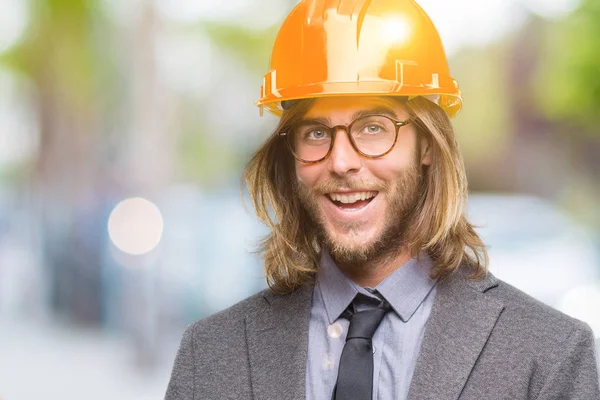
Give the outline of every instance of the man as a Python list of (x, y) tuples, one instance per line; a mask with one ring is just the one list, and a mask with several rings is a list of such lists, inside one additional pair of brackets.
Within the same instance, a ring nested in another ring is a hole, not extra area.
[(244, 175), (259, 218), (272, 229), (263, 243), (266, 277), (271, 288), (185, 329), (165, 399), (436, 399), (600, 399), (593, 333), (587, 325), (547, 307), (488, 273), (486, 248), (462, 212), (467, 180), (450, 120), (462, 106), (458, 84), (449, 76), (447, 63), (438, 34), (427, 15), (411, 0), (303, 0), (292, 12), (280, 30), (258, 105), (282, 117), (276, 130), (250, 162)]

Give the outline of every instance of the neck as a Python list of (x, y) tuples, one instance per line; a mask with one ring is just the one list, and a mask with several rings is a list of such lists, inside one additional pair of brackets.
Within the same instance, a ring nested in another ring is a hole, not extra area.
[(372, 259), (365, 262), (353, 263), (345, 263), (334, 260), (336, 264), (345, 275), (361, 287), (369, 287), (374, 288), (378, 285), (396, 270), (407, 262), (413, 257), (406, 251), (401, 251), (391, 255), (384, 256), (380, 259)]

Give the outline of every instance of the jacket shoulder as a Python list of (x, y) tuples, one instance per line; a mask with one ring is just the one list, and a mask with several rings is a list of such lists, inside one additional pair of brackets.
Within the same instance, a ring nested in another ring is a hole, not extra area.
[(262, 311), (269, 306), (268, 298), (271, 294), (269, 289), (265, 289), (225, 309), (193, 323), (185, 329), (195, 332), (211, 331), (216, 332), (229, 330), (233, 326), (242, 323), (246, 317), (253, 315)]
[[(501, 310), (483, 350), (471, 375), (468, 391), (477, 392), (479, 398), (494, 398), (499, 387), (503, 387), (501, 392), (510, 393), (509, 398), (565, 399), (570, 398), (600, 398), (594, 335), (589, 325), (562, 312), (536, 299), (519, 289), (508, 283), (488, 274), (484, 281), (468, 283), (479, 300), (493, 302), (502, 306)], [(490, 379), (492, 369), (496, 378)]]
[(170, 400), (221, 398), (238, 398), (243, 399), (251, 397), (251, 385), (247, 359), (245, 331), (245, 318), (253, 313), (258, 312), (267, 305), (265, 296), (268, 292), (264, 290), (224, 310), (191, 324), (185, 329), (175, 361), (165, 399)]
[(533, 339), (543, 340), (548, 344), (558, 344), (563, 343), (578, 330), (591, 334), (591, 328), (584, 322), (570, 316), (534, 298), (530, 295), (504, 281), (494, 277), (497, 282), (496, 286), (488, 290), (486, 294), (504, 303), (505, 307), (503, 314), (504, 319), (509, 320), (514, 330), (530, 335)]

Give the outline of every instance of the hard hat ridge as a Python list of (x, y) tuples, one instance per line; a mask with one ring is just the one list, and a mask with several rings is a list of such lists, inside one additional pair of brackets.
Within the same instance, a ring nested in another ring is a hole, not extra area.
[(328, 0), (324, 1), (320, 0), (303, 0), (307, 4), (306, 11), (306, 19), (310, 22), (322, 20), (326, 18), (326, 11), (331, 9), (335, 10), (336, 15), (353, 17), (361, 13), (365, 13), (372, 0)]

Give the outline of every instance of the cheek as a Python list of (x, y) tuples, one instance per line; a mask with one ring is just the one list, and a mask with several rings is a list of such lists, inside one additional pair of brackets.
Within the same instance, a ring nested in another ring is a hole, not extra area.
[(389, 163), (390, 168), (400, 171), (414, 165), (417, 159), (417, 136), (413, 129), (400, 135), (395, 146), (386, 159)]
[(320, 170), (319, 165), (312, 165), (296, 162), (295, 167), (296, 173), (296, 177), (298, 181), (311, 188), (317, 181), (320, 174)]
[(414, 154), (399, 151), (397, 152), (393, 151), (392, 153), (380, 160), (374, 160), (369, 166), (370, 172), (377, 178), (385, 181), (392, 182), (398, 179), (399, 175), (411, 168), (414, 163)]

